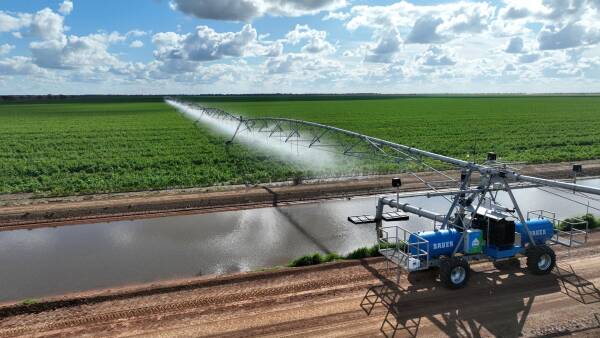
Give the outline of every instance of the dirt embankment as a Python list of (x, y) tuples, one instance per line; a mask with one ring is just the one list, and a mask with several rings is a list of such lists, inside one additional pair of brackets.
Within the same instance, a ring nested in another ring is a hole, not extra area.
[(597, 337), (600, 332), (600, 292), (596, 287), (600, 281), (600, 233), (591, 234), (589, 244), (585, 247), (568, 250), (556, 247), (559, 265), (549, 276), (535, 276), (524, 270), (525, 260), (520, 261), (523, 267), (499, 271), (489, 263), (475, 264), (469, 285), (462, 290), (448, 290), (440, 286), (433, 271), (404, 275), (396, 285), (393, 271), (388, 271), (384, 262), (380, 259), (335, 263), (312, 267), (211, 277), (117, 290), (100, 291), (65, 296), (30, 305), (17, 304), (0, 306), (0, 337), (30, 336), (43, 337), (91, 336), (95, 337), (112, 336), (168, 337), (179, 336), (245, 337), (249, 336), (330, 337), (418, 337), (503, 337), (576, 336)]
[[(94, 195), (57, 198), (32, 198), (26, 195), (0, 196), (0, 227), (11, 228), (56, 225), (85, 222), (97, 222), (128, 218), (156, 217), (176, 213), (197, 213), (261, 207), (277, 204), (297, 203), (307, 201), (391, 192), (390, 180), (392, 175), (379, 176), (322, 182), (310, 182), (298, 185), (284, 184), (276, 184), (248, 187), (218, 187), (212, 188)], [(557, 179), (572, 177), (572, 165), (568, 162), (530, 166), (523, 166), (521, 172), (524, 174)], [(409, 174), (398, 175), (403, 179), (402, 192), (422, 190), (427, 188), (420, 180)], [(583, 161), (585, 176), (600, 176), (600, 161)], [(440, 174), (424, 173), (419, 175), (426, 180), (437, 181), (444, 179)], [(459, 173), (451, 171), (447, 175), (457, 177)]]

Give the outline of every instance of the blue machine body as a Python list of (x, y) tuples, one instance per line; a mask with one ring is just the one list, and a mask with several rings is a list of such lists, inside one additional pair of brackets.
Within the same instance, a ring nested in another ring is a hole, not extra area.
[[(534, 239), (536, 245), (544, 244), (548, 240), (552, 238), (554, 234), (554, 228), (553, 224), (550, 220), (546, 219), (536, 219), (532, 220), (526, 221), (528, 227)], [(521, 246), (523, 247), (530, 242), (530, 240), (525, 228), (521, 222), (515, 222), (515, 231), (521, 235)]]
[[(408, 241), (410, 245), (409, 252), (413, 255), (419, 254), (417, 244), (421, 238), (429, 242), (428, 249), (424, 244), (420, 244), (419, 249), (428, 251), (430, 258), (437, 258), (444, 255), (448, 256), (452, 254), (455, 248), (459, 243), (462, 233), (454, 229), (446, 229), (442, 230), (417, 232), (416, 234), (411, 234)], [(485, 255), (498, 259), (509, 258), (521, 253), (525, 250), (526, 245), (530, 242), (529, 237), (523, 224), (519, 222), (515, 222), (515, 231), (520, 234), (521, 239), (521, 243), (507, 248), (500, 248), (490, 245), (484, 245), (482, 250)], [(554, 232), (554, 227), (551, 221), (545, 219), (527, 220), (527, 224), (531, 232), (536, 244), (543, 244), (553, 236)], [(465, 249), (462, 244), (456, 252), (465, 253)]]
[(515, 256), (520, 253), (524, 250), (522, 246), (516, 245), (506, 248), (500, 249), (495, 246), (492, 245), (484, 247), (484, 254), (495, 259), (501, 259), (510, 258)]
[[(443, 229), (445, 230), (419, 232), (415, 234), (429, 242), (429, 248), (425, 248), (421, 243), (421, 249), (428, 250), (431, 258), (436, 258), (442, 255), (450, 255), (453, 253), (454, 249), (460, 240), (462, 233), (454, 229)], [(411, 245), (409, 249), (411, 254), (417, 254), (417, 249), (416, 244), (421, 240), (412, 233), (408, 241)], [(458, 251), (462, 253), (462, 250)]]

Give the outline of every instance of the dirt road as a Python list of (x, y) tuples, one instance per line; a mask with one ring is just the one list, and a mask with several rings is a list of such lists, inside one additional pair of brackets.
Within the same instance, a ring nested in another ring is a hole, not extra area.
[[(103, 222), (124, 219), (136, 219), (148, 217), (157, 217), (175, 214), (198, 213), (254, 208), (312, 201), (331, 198), (342, 198), (352, 196), (393, 192), (390, 182), (392, 175), (366, 177), (327, 181), (315, 181), (297, 185), (286, 183), (270, 184), (250, 187), (238, 186), (186, 189), (78, 196), (55, 198), (34, 198), (29, 194), (13, 195), (0, 195), (0, 229), (9, 229), (69, 224)], [(521, 167), (521, 173), (535, 176), (558, 179), (572, 178), (572, 163), (549, 163), (537, 165), (526, 165)], [(423, 190), (427, 188), (418, 178), (408, 174), (401, 175), (403, 181), (402, 192)], [(582, 161), (584, 169), (583, 176), (593, 176), (600, 175), (600, 160)], [(420, 173), (420, 177), (430, 182), (448, 179), (435, 173)], [(446, 175), (458, 177), (458, 171), (446, 171)]]
[[(168, 283), (160, 286), (148, 286), (67, 296), (28, 306), (18, 304), (0, 306), (0, 337), (27, 336), (43, 337), (52, 336), (142, 336), (146, 337), (199, 336), (243, 337), (256, 335), (278, 337), (332, 336), (355, 337), (374, 336), (419, 337), (452, 336), (468, 337), (489, 336), (517, 337), (573, 335), (591, 337), (600, 337), (600, 292), (594, 285), (600, 284), (600, 233), (594, 233), (587, 247), (569, 250), (556, 247), (560, 266), (549, 276), (534, 276), (521, 269), (497, 271), (488, 263), (475, 265), (471, 281), (465, 289), (451, 291), (440, 287), (431, 271), (402, 277), (399, 286), (391, 283), (394, 278), (381, 259), (335, 263), (313, 267), (239, 274)], [(372, 305), (373, 300), (384, 302)]]

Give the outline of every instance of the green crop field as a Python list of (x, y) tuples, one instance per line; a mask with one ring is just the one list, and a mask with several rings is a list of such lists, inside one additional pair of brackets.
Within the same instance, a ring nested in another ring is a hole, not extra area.
[[(238, 145), (224, 146), (225, 137), (216, 135), (205, 129), (196, 127), (158, 99), (123, 97), (117, 99), (101, 98), (40, 103), (0, 103), (0, 193), (31, 192), (42, 195), (63, 195), (87, 193), (128, 191), (262, 182), (284, 180), (300, 175), (298, 167)], [(600, 97), (476, 97), (331, 97), (239, 96), (235, 97), (193, 97), (196, 101), (248, 116), (280, 116), (319, 122), (460, 158), (481, 161), (487, 151), (496, 151), (501, 158), (512, 161), (547, 162), (600, 158)]]
[(32, 192), (42, 195), (63, 195), (85, 193), (132, 191), (183, 187), (204, 186), (287, 179), (296, 172), (291, 166), (270, 159), (266, 156), (249, 151), (238, 145), (226, 147), (222, 137), (216, 136), (203, 129), (199, 129), (162, 102), (100, 103), (90, 103), (0, 104), (0, 193)]

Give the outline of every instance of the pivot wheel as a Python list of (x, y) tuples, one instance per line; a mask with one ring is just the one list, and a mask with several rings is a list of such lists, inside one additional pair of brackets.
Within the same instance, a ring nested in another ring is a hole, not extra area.
[(443, 284), (448, 288), (452, 289), (456, 289), (464, 287), (467, 283), (470, 277), (470, 268), (468, 262), (462, 257), (451, 257), (441, 259), (440, 264), (440, 279)]
[(556, 258), (554, 251), (546, 245), (539, 245), (529, 248), (527, 251), (527, 267), (533, 274), (540, 275), (544, 275), (550, 273), (555, 266)]

